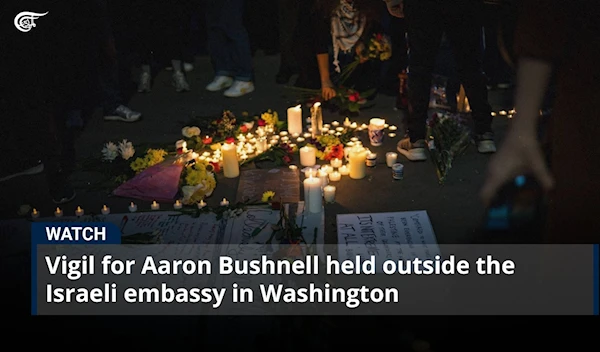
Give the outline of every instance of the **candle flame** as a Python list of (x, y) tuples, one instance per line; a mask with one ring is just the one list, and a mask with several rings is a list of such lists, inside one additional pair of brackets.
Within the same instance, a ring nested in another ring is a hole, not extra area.
[(135, 205), (132, 201), (130, 204), (131, 207), (134, 207)]
[(37, 212), (37, 209), (34, 208), (32, 212), (33, 214), (37, 214), (38, 210)]
[(104, 204), (103, 209), (106, 210), (107, 208), (106, 204), (105, 206)]
[(58, 213), (62, 212), (61, 211), (61, 210), (58, 206), (56, 209), (57, 214)]

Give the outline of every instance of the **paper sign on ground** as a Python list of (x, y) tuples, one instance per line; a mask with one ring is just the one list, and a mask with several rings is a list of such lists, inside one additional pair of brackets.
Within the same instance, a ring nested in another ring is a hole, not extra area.
[(261, 199), (263, 193), (267, 191), (271, 191), (275, 192), (275, 200), (285, 203), (296, 203), (300, 201), (300, 187), (299, 174), (298, 169), (294, 170), (287, 168), (278, 168), (270, 170), (258, 169), (243, 170), (240, 177), (237, 194), (237, 202), (242, 202), (248, 200), (256, 201)]
[(373, 255), (377, 256), (378, 261), (389, 260), (411, 260), (415, 258), (426, 259), (432, 259), (440, 253), (435, 235), (426, 211), (412, 211), (408, 212), (361, 214), (341, 214), (337, 216), (338, 254), (340, 260), (353, 259), (357, 256), (366, 259)]

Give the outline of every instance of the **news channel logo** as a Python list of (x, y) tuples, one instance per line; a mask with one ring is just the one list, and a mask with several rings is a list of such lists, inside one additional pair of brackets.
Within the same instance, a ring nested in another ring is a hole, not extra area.
[(28, 32), (32, 30), (36, 25), (35, 21), (41, 17), (45, 16), (50, 12), (40, 13), (32, 12), (28, 11), (24, 11), (19, 13), (14, 19), (14, 24), (17, 29), (22, 32)]

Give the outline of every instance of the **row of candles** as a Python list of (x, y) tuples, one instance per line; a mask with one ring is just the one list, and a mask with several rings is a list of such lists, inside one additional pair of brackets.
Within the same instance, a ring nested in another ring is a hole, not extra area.
[[(103, 215), (110, 215), (110, 209), (107, 205), (103, 205), (99, 212)], [(173, 206), (173, 210), (180, 210), (184, 207), (180, 200), (176, 200)], [(128, 207), (129, 212), (138, 212), (138, 206), (132, 201)], [(154, 200), (150, 206), (150, 210), (155, 211), (160, 210), (160, 204), (155, 201)], [(78, 206), (75, 212), (75, 216), (79, 217), (85, 215), (84, 209)], [(64, 215), (64, 211), (59, 207), (57, 207), (54, 213), (55, 217), (61, 217)], [(34, 208), (31, 213), (31, 218), (39, 218), (41, 214), (38, 210)], [(230, 202), (224, 197), (220, 204), (219, 202), (220, 206), (229, 206)], [(199, 209), (201, 209), (207, 206), (207, 203), (202, 200), (197, 205)]]

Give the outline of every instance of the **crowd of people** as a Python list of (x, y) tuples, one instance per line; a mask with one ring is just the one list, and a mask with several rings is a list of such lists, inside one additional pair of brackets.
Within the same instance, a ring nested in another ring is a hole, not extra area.
[[(49, 2), (31, 0), (25, 2), (30, 9), (43, 9), (52, 15), (43, 27), (26, 33), (16, 32), (11, 18), (3, 17), (2, 25), (6, 27), (6, 51), (11, 61), (3, 66), (2, 108), (6, 113), (1, 141), (6, 144), (5, 155), (19, 162), (5, 161), (0, 181), (47, 170), (53, 200), (58, 204), (71, 201), (76, 195), (65, 179), (74, 162), (74, 140), (77, 130), (94, 109), (101, 107), (106, 121), (137, 122), (143, 114), (127, 107), (126, 88), (132, 67), (138, 67), (140, 74), (136, 83), (138, 93), (151, 93), (153, 76), (162, 69), (171, 70), (174, 90), (183, 93), (197, 88), (190, 85), (185, 74), (194, 69), (194, 58), (201, 40), (192, 33), (194, 24), (204, 24), (204, 40), (213, 68), (212, 78), (203, 89), (236, 99), (256, 90), (254, 77), (252, 28), (246, 27), (248, 4), (243, 0), (114, 1), (104, 0)], [(425, 137), (432, 75), (440, 71), (438, 59), (446, 47), (451, 50), (452, 73), (450, 79), (457, 86), (462, 85), (469, 100), (474, 125), (473, 136), (480, 154), (496, 152), (488, 94), (490, 88), (506, 88), (510, 82), (510, 71), (498, 51), (496, 14), (500, 1), (376, 0), (280, 0), (269, 2), (269, 6), (276, 7), (277, 31), (281, 61), (275, 80), (280, 84), (290, 84), (290, 79), (297, 74), (296, 86), (321, 90), (324, 101), (335, 97), (334, 83), (342, 68), (353, 61), (367, 37), (381, 32), (391, 39), (393, 50), (391, 63), (370, 61), (361, 63), (348, 82), (359, 90), (374, 88), (382, 92), (391, 89), (398, 97), (398, 108), (407, 108), (406, 136), (398, 144), (398, 149), (409, 161), (421, 161), (427, 159)], [(548, 189), (553, 184), (533, 148), (534, 137), (523, 151), (522, 136), (511, 132), (506, 145), (492, 162), (490, 180), (485, 189), (485, 198), (488, 202), (500, 185), (519, 172), (505, 167), (514, 155), (532, 160), (517, 163), (522, 173), (530, 167)], [(518, 120), (538, 109), (537, 100), (528, 100), (530, 95), (544, 89), (544, 83), (538, 87), (521, 87), (517, 101)], [(540, 39), (539, 29), (524, 25), (516, 37), (529, 39), (528, 46), (519, 44), (524, 56), (537, 54), (533, 47), (546, 45)], [(519, 82), (540, 71), (536, 78), (545, 83), (547, 68), (525, 61), (523, 67), (533, 67)], [(588, 2), (581, 0), (563, 16), (589, 18), (584, 9)], [(555, 37), (563, 40), (550, 46), (558, 50), (576, 40), (557, 33)], [(9, 5), (3, 14), (16, 14), (23, 10), (24, 2)], [(24, 156), (21, 148), (33, 135), (38, 142)], [(404, 77), (408, 71), (408, 90), (403, 90), (400, 77)], [(544, 47), (543, 54), (553, 60), (558, 56)], [(554, 150), (558, 155), (566, 155), (562, 144)], [(571, 144), (592, 138), (584, 137), (563, 142)], [(579, 154), (596, 143), (577, 147)], [(574, 24), (554, 13), (565, 26)], [(261, 12), (256, 10), (252, 17), (260, 23)], [(566, 189), (567, 185), (557, 177), (556, 184)], [(586, 169), (579, 164), (563, 170)], [(590, 50), (588, 64), (598, 51)], [(587, 28), (590, 39), (597, 33)], [(574, 135), (582, 131), (571, 128)], [(556, 134), (560, 139), (567, 132)]]

